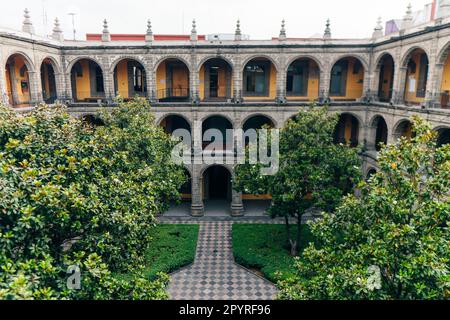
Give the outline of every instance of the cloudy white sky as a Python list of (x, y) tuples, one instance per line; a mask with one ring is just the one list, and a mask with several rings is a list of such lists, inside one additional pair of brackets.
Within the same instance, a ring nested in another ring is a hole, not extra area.
[(433, 0), (262, 0), (22, 0), (16, 3), (9, 0), (0, 0), (0, 26), (19, 29), (23, 18), (23, 10), (26, 6), (31, 12), (32, 19), (38, 34), (50, 34), (54, 18), (58, 16), (67, 38), (71, 38), (71, 18), (67, 13), (72, 12), (77, 13), (76, 18), (77, 39), (84, 39), (86, 33), (99, 33), (102, 29), (102, 22), (105, 17), (108, 21), (110, 33), (145, 33), (147, 19), (151, 18), (154, 33), (167, 34), (189, 33), (192, 19), (196, 17), (199, 34), (220, 33), (234, 33), (236, 19), (241, 18), (242, 32), (251, 36), (252, 39), (266, 39), (278, 35), (282, 18), (286, 19), (288, 37), (306, 37), (323, 33), (326, 18), (331, 18), (333, 38), (363, 38), (371, 35), (379, 15), (385, 20), (403, 17), (408, 3), (412, 4), (414, 10), (418, 10)]

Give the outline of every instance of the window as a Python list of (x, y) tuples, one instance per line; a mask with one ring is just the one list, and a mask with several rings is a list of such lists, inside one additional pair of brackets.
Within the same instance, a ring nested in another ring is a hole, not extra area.
[(306, 61), (299, 61), (295, 62), (288, 68), (287, 77), (286, 89), (288, 94), (292, 95), (305, 96), (307, 95), (308, 87), (308, 79), (309, 63)]
[(269, 71), (268, 73), (269, 67), (269, 62), (250, 62), (245, 68), (244, 74), (245, 88), (245, 93), (252, 95), (260, 96), (269, 94)]
[(133, 79), (134, 91), (137, 92), (144, 92), (144, 73), (142, 69), (138, 67), (134, 66), (133, 67)]

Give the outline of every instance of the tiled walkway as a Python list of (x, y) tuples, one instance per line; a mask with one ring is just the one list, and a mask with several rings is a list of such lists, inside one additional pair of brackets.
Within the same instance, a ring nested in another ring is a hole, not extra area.
[(231, 235), (232, 221), (204, 221), (200, 223), (199, 236), (195, 261), (193, 265), (176, 273), (172, 274), (172, 280), (169, 286), (169, 293), (172, 299), (177, 300), (185, 300), (189, 299), (196, 300), (267, 300), (273, 299), (276, 295), (277, 291), (274, 285), (265, 279), (261, 278), (234, 263), (232, 251)]

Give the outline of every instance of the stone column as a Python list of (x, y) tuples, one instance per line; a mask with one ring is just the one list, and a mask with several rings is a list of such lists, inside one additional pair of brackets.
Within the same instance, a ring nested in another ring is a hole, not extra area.
[(153, 66), (152, 61), (146, 60), (144, 65), (146, 78), (147, 96), (147, 98), (151, 101), (149, 102), (154, 102), (156, 99), (156, 81), (155, 77), (156, 75), (153, 71)]
[(17, 82), (14, 64), (12, 62), (9, 66), (11, 84), (11, 93), (13, 101), (10, 101), (10, 105), (13, 105), (19, 102), (19, 100), (17, 90)]
[(237, 57), (234, 65), (234, 69), (232, 71), (233, 91), (233, 97), (234, 101), (240, 101), (242, 98), (242, 79), (243, 67), (241, 64), (240, 58), (239, 60)]
[(331, 70), (329, 68), (325, 67), (324, 68), (320, 70), (319, 87), (319, 100), (323, 101), (329, 98), (330, 83), (331, 77), (330, 79), (331, 73), (330, 75)]
[(363, 80), (363, 94), (361, 98), (362, 100), (366, 98), (371, 98), (372, 96), (371, 85), (372, 75), (370, 69), (366, 69), (368, 70), (365, 70)]
[(195, 217), (199, 217), (204, 215), (204, 208), (202, 191), (203, 179), (201, 175), (201, 165), (193, 165), (192, 175), (191, 180), (192, 195), (191, 210), (191, 215)]
[(238, 192), (233, 189), (232, 188), (232, 192), (231, 211), (231, 215), (234, 217), (244, 216), (244, 209), (242, 197), (242, 193), (240, 192)]
[(372, 151), (376, 150), (376, 133), (377, 127), (370, 124), (364, 127), (364, 131), (366, 132), (365, 138), (364, 138), (366, 141), (366, 145), (367, 151)]
[(277, 98), (278, 102), (282, 102), (286, 100), (286, 69), (281, 66), (279, 66), (280, 71), (277, 71), (277, 77), (276, 81), (277, 87)]
[(30, 71), (28, 72), (29, 78), (30, 99), (30, 104), (32, 105), (36, 105), (42, 103), (43, 103), (42, 91), (39, 73), (35, 71)]
[(114, 87), (114, 78), (113, 73), (108, 70), (110, 69), (104, 68), (103, 74), (104, 82), (105, 98), (108, 104), (113, 102), (116, 95)]
[(191, 67), (190, 76), (190, 95), (191, 99), (194, 103), (199, 101), (199, 77), (196, 66), (195, 68), (194, 66)]
[(439, 108), (441, 107), (441, 103), (440, 101), (442, 92), (441, 91), (443, 76), (444, 69), (445, 65), (441, 63), (437, 63), (435, 66), (434, 76), (430, 84), (431, 84), (431, 91), (429, 105), (430, 107)]
[(58, 101), (65, 101), (66, 99), (65, 81), (65, 77), (63, 73), (55, 73), (56, 91), (57, 97), (56, 97)]
[[(0, 64), (0, 103), (7, 105), (9, 104), (9, 99), (7, 90), (7, 86), (5, 74), (5, 70), (3, 64)], [(1, 60), (1, 54), (0, 56), (0, 62)]]
[(63, 79), (64, 77), (65, 87), (64, 93), (65, 99), (66, 101), (70, 101), (74, 102), (74, 94), (72, 91), (72, 83), (71, 74), (70, 70), (66, 73), (62, 74)]

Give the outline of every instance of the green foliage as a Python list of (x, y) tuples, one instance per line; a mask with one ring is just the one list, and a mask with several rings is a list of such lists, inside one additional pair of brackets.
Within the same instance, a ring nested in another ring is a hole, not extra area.
[(450, 291), (450, 235), (449, 231), (450, 211), (449, 193), (450, 181), (450, 144), (437, 149), (435, 141), (435, 134), (428, 123), (419, 118), (413, 118), (415, 137), (410, 140), (402, 138), (395, 144), (386, 146), (379, 154), (380, 171), (372, 177), (368, 183), (361, 186), (361, 197), (348, 196), (334, 214), (326, 214), (320, 222), (311, 225), (312, 233), (318, 242), (305, 249), (301, 259), (296, 261), (296, 275), (290, 279), (281, 283), (281, 298), (286, 299), (448, 299)]
[[(281, 225), (261, 224), (233, 224), (233, 253), (237, 263), (251, 269), (256, 269), (262, 272), (265, 277), (273, 282), (293, 276), (294, 264), (294, 258), (289, 254), (289, 250), (286, 239), (285, 226)], [(300, 253), (313, 240), (308, 225), (302, 225), (301, 229), (302, 235), (301, 234)]]
[(150, 244), (145, 257), (146, 260), (143, 272), (146, 277), (151, 280), (155, 278), (160, 272), (170, 273), (190, 264), (194, 262), (198, 237), (199, 225), (158, 225), (152, 236)]
[[(0, 107), (0, 299), (27, 298), (64, 298), (97, 299), (162, 298), (167, 278), (163, 276), (153, 283), (137, 276), (133, 284), (117, 281), (111, 276), (111, 272), (138, 270), (144, 259), (142, 255), (151, 239), (156, 214), (166, 209), (168, 199), (179, 197), (177, 191), (184, 181), (182, 169), (170, 164), (170, 153), (173, 143), (163, 131), (155, 125), (147, 103), (140, 101), (124, 103), (110, 114), (104, 112), (101, 116), (105, 125), (95, 129), (70, 116), (62, 106), (50, 107), (42, 106), (28, 114), (21, 115), (5, 107)], [(81, 267), (82, 290), (66, 290), (67, 267), (73, 263)]]
[[(333, 135), (337, 122), (337, 115), (329, 115), (326, 108), (312, 108), (302, 111), (281, 130), (280, 137), (279, 160), (279, 171), (274, 175), (263, 175), (261, 172), (262, 164), (245, 164), (237, 167), (234, 180), (236, 190), (252, 194), (271, 194), (274, 199), (268, 213), (273, 217), (296, 217), (298, 224), (296, 228), (300, 228), (301, 219), (306, 210), (314, 208), (320, 208), (326, 211), (332, 211), (340, 202), (343, 196), (351, 192), (354, 185), (360, 179), (360, 160), (357, 154), (358, 150), (342, 145), (333, 144)], [(301, 233), (297, 231), (297, 239), (289, 235), (292, 248), (292, 254), (296, 255)], [(289, 225), (286, 232), (290, 233)]]

